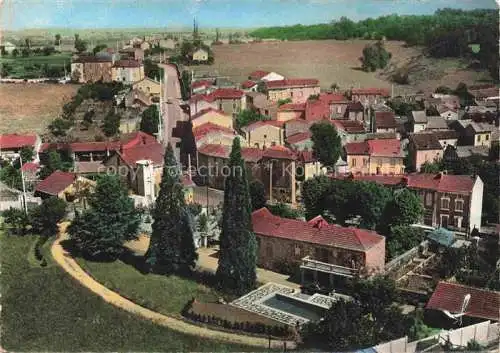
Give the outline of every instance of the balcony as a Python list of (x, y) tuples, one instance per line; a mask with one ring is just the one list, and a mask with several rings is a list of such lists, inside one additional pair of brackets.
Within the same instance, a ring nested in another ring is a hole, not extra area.
[(318, 271), (330, 274), (338, 275), (348, 277), (354, 277), (359, 273), (359, 269), (341, 266), (327, 263), (311, 259), (308, 255), (302, 259), (302, 262), (300, 268), (309, 270)]

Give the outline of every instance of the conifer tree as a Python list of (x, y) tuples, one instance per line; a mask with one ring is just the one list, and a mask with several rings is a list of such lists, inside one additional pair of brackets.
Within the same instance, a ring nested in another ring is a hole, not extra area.
[(238, 294), (242, 294), (254, 288), (256, 281), (256, 257), (257, 245), (251, 221), (251, 205), (247, 178), (241, 151), (239, 139), (234, 139), (229, 163), (230, 175), (226, 177), (224, 199), (222, 229), (220, 240), (219, 265), (217, 271), (217, 277), (222, 288), (232, 291)]
[(145, 256), (146, 261), (154, 272), (169, 274), (176, 273), (188, 273), (194, 268), (198, 256), (195, 249), (192, 224), (192, 219), (185, 202), (183, 187), (181, 180), (180, 170), (175, 159), (174, 153), (171, 145), (169, 144), (165, 152), (163, 172), (159, 194), (156, 200), (153, 215), (152, 234), (149, 248)]

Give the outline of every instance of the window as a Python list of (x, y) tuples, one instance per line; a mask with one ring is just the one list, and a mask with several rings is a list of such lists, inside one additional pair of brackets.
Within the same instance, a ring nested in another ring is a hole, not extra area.
[(449, 209), (449, 205), (450, 199), (447, 197), (442, 197), (441, 200), (441, 208), (446, 210)]
[(233, 101), (233, 109), (236, 109), (237, 105), (236, 106), (236, 102)]
[(425, 198), (425, 205), (427, 206), (431, 206), (432, 204), (432, 193), (428, 193), (430, 192), (426, 193)]
[(365, 158), (363, 160), (363, 165), (365, 168), (368, 164), (368, 160), (369, 159)]
[(459, 212), (463, 211), (464, 200), (460, 199), (456, 199), (455, 202), (455, 211), (461, 211)]
[(351, 165), (352, 163), (352, 167), (356, 167), (356, 158), (353, 158), (352, 161)]
[(220, 107), (217, 109), (222, 110), (222, 103), (220, 102), (218, 106)]
[(488, 141), (489, 140), (489, 136), (487, 133), (485, 136), (485, 140)]
[(447, 215), (441, 215), (440, 218), (441, 227), (447, 228), (448, 226), (448, 222), (449, 216)]
[(295, 251), (295, 256), (300, 256), (301, 252), (301, 250), (299, 246), (295, 246), (294, 253)]
[(380, 168), (382, 165), (382, 159), (378, 159), (377, 162), (377, 164)]
[(298, 91), (300, 92), (296, 92), (298, 93), (298, 97), (302, 97), (303, 96), (303, 92), (302, 91)]
[(290, 97), (293, 97), (293, 92), (294, 91), (290, 92)]
[(341, 114), (342, 112), (342, 107), (341, 106), (337, 106), (337, 114)]
[(481, 135), (477, 135), (477, 142), (480, 142), (481, 140)]
[(460, 216), (455, 216), (454, 219), (454, 223), (455, 227), (460, 228), (462, 228), (462, 219), (464, 219)]

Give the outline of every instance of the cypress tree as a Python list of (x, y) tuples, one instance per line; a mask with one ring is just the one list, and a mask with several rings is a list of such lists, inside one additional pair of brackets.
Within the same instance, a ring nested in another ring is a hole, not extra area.
[(256, 281), (256, 255), (257, 245), (255, 236), (253, 232), (251, 218), (251, 205), (249, 191), (249, 187), (242, 157), (239, 139), (234, 139), (229, 163), (230, 175), (226, 177), (224, 199), (222, 229), (220, 240), (219, 265), (217, 271), (217, 277), (222, 288), (232, 291), (238, 294), (242, 294), (254, 288)]
[(155, 203), (155, 207), (153, 214), (152, 234), (149, 248), (145, 256), (146, 261), (154, 272), (169, 274), (176, 273), (189, 273), (195, 265), (198, 256), (195, 248), (193, 236), (192, 221), (191, 216), (186, 206), (180, 170), (177, 164), (172, 147), (169, 143), (165, 152), (163, 172), (159, 193)]

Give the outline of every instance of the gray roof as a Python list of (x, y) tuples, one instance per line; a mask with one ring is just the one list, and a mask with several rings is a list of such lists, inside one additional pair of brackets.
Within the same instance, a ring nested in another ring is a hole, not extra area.
[(411, 112), (414, 123), (423, 124), (423, 123), (427, 123), (428, 121), (426, 114), (427, 113), (423, 110), (421, 111), (413, 111)]
[(489, 155), (489, 148), (486, 146), (457, 146), (456, 149), (457, 156), (460, 158), (466, 158), (475, 155), (486, 157)]
[(440, 117), (428, 117), (427, 129), (431, 130), (434, 129), (436, 130), (441, 129), (448, 129), (448, 126), (444, 118)]
[(431, 133), (418, 133), (410, 135), (410, 141), (413, 142), (413, 143), (417, 150), (438, 150), (442, 149), (442, 147), (437, 136)]
[(476, 133), (485, 132), (490, 132), (494, 130), (495, 129), (494, 125), (492, 125), (487, 123), (483, 123), (471, 122), (470, 125)]

